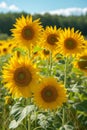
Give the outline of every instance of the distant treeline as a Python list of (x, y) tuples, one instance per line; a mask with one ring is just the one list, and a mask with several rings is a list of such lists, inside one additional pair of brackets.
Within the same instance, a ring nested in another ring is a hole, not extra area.
[[(53, 15), (46, 13), (43, 15), (39, 14), (35, 14), (33, 15), (33, 19), (35, 19), (40, 18), (40, 22), (41, 21), (44, 28), (48, 25), (48, 26), (52, 26), (56, 25), (58, 29), (59, 27), (63, 28), (66, 27), (66, 28), (70, 27), (74, 27), (76, 29), (74, 30), (79, 30), (81, 31), (83, 35), (87, 36), (87, 13), (84, 17), (84, 15), (78, 16), (69, 16), (67, 17), (63, 16)], [(16, 18), (17, 18), (23, 15), (25, 16), (30, 14), (24, 12), (18, 13), (14, 13), (8, 12), (10, 13), (0, 13), (0, 33), (5, 33), (9, 35), (11, 35), (11, 33), (10, 29), (14, 28), (13, 27), (14, 22), (15, 24)]]

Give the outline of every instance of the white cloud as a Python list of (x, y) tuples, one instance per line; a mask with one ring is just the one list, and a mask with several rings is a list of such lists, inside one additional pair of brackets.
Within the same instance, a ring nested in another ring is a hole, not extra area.
[(3, 1), (3, 2), (0, 3), (0, 9), (5, 9), (9, 11), (11, 10), (12, 11), (16, 11), (20, 9), (15, 5), (14, 4), (12, 5), (7, 5), (7, 3)]
[[(62, 15), (66, 16), (73, 15), (81, 15), (81, 14), (85, 15), (87, 12), (87, 8), (68, 8), (64, 9), (60, 9), (52, 11), (48, 11), (48, 13), (53, 14)], [(44, 14), (46, 12), (41, 13)]]
[(0, 8), (7, 8), (7, 4), (5, 2), (1, 2), (0, 4)]
[(9, 8), (9, 10), (19, 10), (19, 8), (18, 7), (14, 5), (10, 5)]

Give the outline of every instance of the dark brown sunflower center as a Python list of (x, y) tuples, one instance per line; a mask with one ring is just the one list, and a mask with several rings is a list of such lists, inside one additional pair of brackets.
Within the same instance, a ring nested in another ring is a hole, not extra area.
[(69, 38), (65, 40), (64, 45), (66, 49), (72, 50), (76, 48), (77, 47), (77, 43), (73, 38)]
[(13, 44), (9, 44), (9, 47), (13, 46), (11, 45)]
[(48, 44), (52, 45), (56, 45), (56, 43), (58, 40), (57, 39), (57, 35), (54, 34), (50, 34), (47, 38), (47, 40)]
[(29, 68), (21, 67), (19, 68), (17, 68), (14, 73), (14, 80), (17, 85), (20, 86), (20, 87), (29, 85), (30, 81), (31, 83), (32, 77), (31, 72), (27, 69)]
[(21, 53), (20, 51), (17, 51), (17, 57), (20, 57)]
[(43, 99), (45, 102), (50, 102), (48, 103), (56, 101), (56, 99), (58, 96), (58, 94), (55, 87), (53, 86), (47, 86), (41, 91), (41, 95)]
[(0, 46), (2, 46), (2, 43), (0, 43)]
[(3, 52), (7, 53), (5, 52), (7, 52), (7, 48), (3, 48)]
[(37, 52), (32, 53), (35, 55), (36, 55), (39, 53)]
[(44, 55), (49, 55), (50, 54), (49, 50), (44, 49), (43, 51)]
[(22, 31), (22, 37), (26, 40), (32, 40), (34, 36), (34, 31), (32, 27), (30, 26), (25, 26)]
[(87, 56), (83, 56), (81, 57), (80, 58), (80, 62), (79, 60), (78, 65), (80, 69), (84, 69), (87, 70)]

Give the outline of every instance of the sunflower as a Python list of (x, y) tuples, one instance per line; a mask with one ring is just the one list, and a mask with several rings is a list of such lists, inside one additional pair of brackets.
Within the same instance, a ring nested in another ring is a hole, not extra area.
[(8, 51), (9, 50), (12, 52), (14, 49), (15, 48), (18, 46), (18, 43), (13, 40), (15, 39), (12, 38), (10, 38), (5, 41), (8, 47)]
[(44, 48), (44, 50), (43, 48), (40, 52), (40, 55), (41, 59), (46, 59), (50, 57), (50, 51), (49, 50)]
[(59, 40), (58, 43), (58, 49), (59, 49), (61, 54), (66, 55), (78, 54), (79, 53), (82, 51), (83, 51), (84, 47), (85, 49), (84, 42), (84, 37), (80, 34), (82, 33), (77, 30), (75, 33), (74, 28), (70, 29), (71, 28), (66, 29), (65, 27), (64, 31), (63, 31), (58, 39)]
[(38, 43), (41, 37), (41, 33), (43, 29), (41, 25), (41, 21), (40, 23), (39, 19), (33, 21), (32, 18), (32, 16), (27, 16), (26, 19), (23, 15), (21, 18), (17, 19), (16, 20), (16, 24), (15, 22), (14, 27), (16, 28), (12, 29), (11, 30), (13, 34), (12, 35), (14, 36), (15, 40), (19, 42), (21, 44), (22, 44), (27, 47), (30, 48), (31, 44), (33, 45), (37, 45), (35, 44)]
[(3, 67), (2, 73), (3, 81), (1, 82), (5, 83), (5, 86), (13, 96), (13, 97), (17, 98), (22, 97), (30, 97), (31, 95), (32, 87), (35, 86), (39, 78), (38, 71), (36, 68), (27, 57), (19, 57), (19, 58), (15, 56), (13, 56), (7, 64)]
[(0, 45), (1, 55), (11, 54), (14, 47), (15, 48), (17, 45), (14, 41), (13, 39), (8, 39), (6, 40), (0, 41)]
[(2, 53), (2, 55), (6, 55), (6, 54), (10, 53), (10, 52), (7, 45), (5, 44), (1, 47)]
[(0, 40), (0, 47), (1, 49), (1, 45), (2, 47), (4, 43), (4, 40)]
[(5, 40), (0, 40), (0, 56), (4, 55), (3, 54), (3, 48), (5, 44)]
[(51, 109), (49, 110), (55, 109), (60, 106), (65, 102), (66, 102), (66, 90), (63, 86), (62, 84), (58, 83), (56, 79), (51, 77), (47, 77), (49, 78), (44, 78), (37, 88), (37, 89), (35, 88), (33, 92), (34, 94), (34, 100), (35, 104), (39, 106), (40, 108), (47, 109)]
[(52, 51), (56, 51), (55, 50), (57, 46), (58, 38), (60, 34), (62, 31), (60, 28), (58, 30), (55, 25), (54, 27), (51, 26), (49, 27), (48, 25), (45, 30), (43, 32), (43, 44), (41, 44), (43, 47), (44, 48)]
[(83, 53), (79, 54), (75, 62), (74, 61), (74, 66), (78, 68), (83, 72), (85, 72), (86, 76), (87, 74), (87, 48)]

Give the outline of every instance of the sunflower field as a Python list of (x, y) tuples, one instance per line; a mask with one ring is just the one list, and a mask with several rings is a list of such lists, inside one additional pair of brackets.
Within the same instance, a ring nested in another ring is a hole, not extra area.
[(87, 130), (87, 41), (80, 31), (69, 27), (64, 29), (51, 26), (46, 26), (46, 28), (43, 28), (42, 24), (39, 19), (33, 20), (33, 16), (29, 15), (25, 17), (22, 15), (21, 17), (17, 18), (13, 28), (11, 30), (12, 36), (6, 40), (0, 40), (0, 130)]

